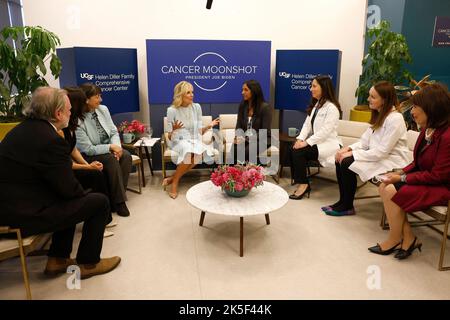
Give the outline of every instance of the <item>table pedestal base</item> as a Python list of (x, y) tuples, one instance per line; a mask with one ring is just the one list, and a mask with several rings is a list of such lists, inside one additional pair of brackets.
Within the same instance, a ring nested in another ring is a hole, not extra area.
[[(240, 257), (243, 257), (243, 252), (244, 252), (243, 248), (244, 232), (244, 218), (242, 217), (240, 217)], [(199, 222), (199, 226), (203, 226), (203, 224), (205, 216), (205, 211), (201, 211), (200, 221)], [(270, 223), (270, 219), (269, 214), (265, 214), (265, 216), (266, 224), (269, 225)]]

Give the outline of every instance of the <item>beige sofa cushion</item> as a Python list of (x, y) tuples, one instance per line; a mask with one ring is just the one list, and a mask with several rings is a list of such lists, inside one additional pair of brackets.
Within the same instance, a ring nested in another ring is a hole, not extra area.
[(230, 129), (234, 129), (233, 130), (236, 128), (237, 118), (237, 114), (221, 114), (219, 115), (220, 123), (220, 130)]
[(362, 135), (367, 129), (370, 125), (369, 123), (352, 121), (346, 120), (339, 120), (338, 125), (337, 131), (338, 135), (341, 139), (344, 146), (348, 146), (358, 141)]
[[(228, 153), (231, 151), (232, 143), (235, 137), (235, 131), (237, 120), (237, 114), (219, 114), (220, 124), (220, 131), (221, 135), (224, 140), (225, 144), (225, 152)], [(267, 151), (267, 156), (279, 155), (279, 149), (275, 146), (271, 146)]]

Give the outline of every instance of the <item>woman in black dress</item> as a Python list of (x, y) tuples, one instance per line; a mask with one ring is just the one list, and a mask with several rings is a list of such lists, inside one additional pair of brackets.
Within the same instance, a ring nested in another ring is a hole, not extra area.
[[(243, 100), (241, 102), (239, 107), (236, 128), (236, 136), (233, 147), (233, 156), (234, 164), (246, 162), (260, 163), (260, 159), (259, 155), (269, 148), (271, 144), (271, 132), (272, 113), (269, 105), (265, 102), (261, 86), (257, 80), (249, 80), (244, 82), (242, 89)], [(226, 163), (230, 163), (230, 158)]]

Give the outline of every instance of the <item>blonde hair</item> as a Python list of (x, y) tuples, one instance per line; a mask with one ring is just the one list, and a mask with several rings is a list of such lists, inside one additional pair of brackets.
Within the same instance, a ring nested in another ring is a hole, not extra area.
[(174, 88), (174, 92), (172, 104), (175, 107), (180, 107), (182, 103), (182, 101), (183, 95), (187, 93), (190, 89), (193, 90), (193, 88), (192, 84), (186, 81), (180, 81), (182, 82), (177, 83), (175, 87)]

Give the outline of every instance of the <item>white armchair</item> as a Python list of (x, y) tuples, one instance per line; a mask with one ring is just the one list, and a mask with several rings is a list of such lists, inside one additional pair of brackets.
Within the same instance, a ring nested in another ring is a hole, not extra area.
[[(233, 146), (233, 142), (235, 137), (235, 131), (237, 120), (237, 114), (219, 114), (220, 124), (220, 134), (223, 140), (224, 144), (224, 163), (230, 153)], [(274, 159), (278, 160), (277, 165), (279, 162), (279, 149), (278, 134), (272, 132), (272, 142), (276, 142), (266, 150), (260, 153), (260, 157), (265, 157)], [(273, 173), (274, 175), (278, 170), (278, 164), (277, 167)]]
[[(177, 151), (171, 150), (168, 144), (169, 140), (167, 130), (167, 117), (164, 117), (164, 132), (162, 136), (161, 142), (162, 168), (163, 178), (166, 178), (166, 163), (169, 163), (178, 156)], [(202, 140), (204, 144), (208, 145), (212, 144), (214, 140), (213, 137), (213, 130), (209, 129), (202, 135)], [(202, 116), (202, 125), (205, 126), (209, 125), (212, 121), (212, 116)], [(217, 163), (220, 155), (219, 151), (213, 147), (214, 159)]]

